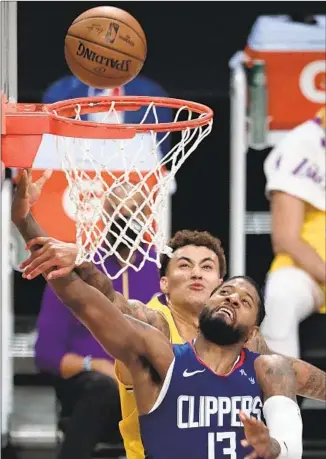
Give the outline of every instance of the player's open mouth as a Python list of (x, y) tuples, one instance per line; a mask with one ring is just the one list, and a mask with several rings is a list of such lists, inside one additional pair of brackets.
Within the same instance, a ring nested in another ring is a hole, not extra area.
[(220, 313), (221, 313), (227, 317), (232, 321), (234, 320), (234, 311), (228, 308), (224, 307), (221, 307), (215, 312)]

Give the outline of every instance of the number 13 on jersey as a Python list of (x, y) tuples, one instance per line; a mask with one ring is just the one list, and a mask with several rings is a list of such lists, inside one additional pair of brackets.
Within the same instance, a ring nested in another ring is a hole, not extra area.
[(220, 450), (218, 450), (218, 455), (216, 455), (216, 443), (224, 442), (226, 444), (222, 451), (224, 456), (229, 456), (229, 459), (237, 459), (236, 448), (236, 432), (218, 432), (216, 433), (212, 432), (208, 434), (208, 459), (220, 459)]

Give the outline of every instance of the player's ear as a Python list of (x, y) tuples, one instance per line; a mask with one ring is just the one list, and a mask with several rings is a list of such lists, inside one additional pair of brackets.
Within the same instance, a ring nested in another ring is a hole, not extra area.
[(168, 293), (168, 280), (167, 276), (162, 276), (160, 279), (160, 287), (162, 292), (167, 295)]

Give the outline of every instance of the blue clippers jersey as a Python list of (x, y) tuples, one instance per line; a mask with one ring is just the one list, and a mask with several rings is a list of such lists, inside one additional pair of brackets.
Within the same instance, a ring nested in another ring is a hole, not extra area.
[(254, 361), (259, 355), (244, 349), (241, 354), (239, 362), (228, 376), (218, 376), (198, 359), (191, 344), (174, 345), (175, 360), (168, 373), (157, 403), (157, 408), (153, 407), (153, 411), (146, 415), (139, 416), (142, 439), (148, 459), (219, 459), (223, 457), (230, 459), (243, 459), (253, 448), (243, 448), (240, 441), (245, 438), (239, 415), (241, 410), (258, 419), (262, 419), (262, 392), (257, 382), (254, 367)]

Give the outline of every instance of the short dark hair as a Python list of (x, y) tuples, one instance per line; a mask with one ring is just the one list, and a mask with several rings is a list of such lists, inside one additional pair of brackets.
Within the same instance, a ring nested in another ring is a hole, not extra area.
[(264, 296), (262, 290), (254, 279), (248, 276), (244, 276), (238, 275), (240, 276), (233, 276), (222, 283), (213, 290), (210, 296), (214, 295), (214, 293), (220, 289), (226, 282), (236, 279), (244, 279), (254, 287), (257, 293), (259, 301), (258, 304), (257, 325), (260, 326), (264, 319), (266, 314), (266, 312), (264, 300)]
[[(173, 253), (180, 248), (191, 245), (200, 247), (201, 246), (206, 247), (211, 250), (217, 255), (219, 263), (220, 275), (221, 279), (225, 276), (226, 272), (226, 260), (224, 250), (222, 246), (221, 241), (208, 232), (206, 231), (202, 231), (182, 230), (175, 233), (174, 235), (169, 241), (167, 245), (172, 249)], [(167, 254), (162, 254), (160, 258), (161, 265), (160, 272), (160, 278), (166, 275), (170, 258)]]

